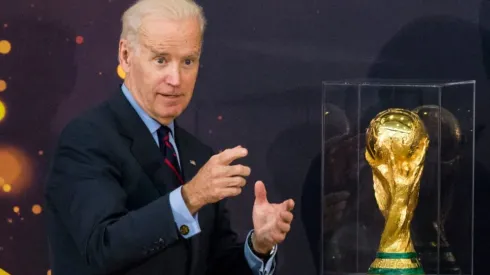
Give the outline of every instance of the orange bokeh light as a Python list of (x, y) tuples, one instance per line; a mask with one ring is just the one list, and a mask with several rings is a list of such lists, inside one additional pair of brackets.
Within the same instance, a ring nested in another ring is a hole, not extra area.
[(42, 207), (40, 205), (36, 204), (32, 206), (32, 212), (36, 215), (37, 215), (41, 214), (42, 210)]
[(5, 40), (0, 40), (0, 54), (8, 54), (11, 50), (11, 45), (9, 41)]
[(119, 64), (117, 67), (117, 72), (118, 76), (122, 79), (125, 79), (126, 75), (125, 71), (123, 69)]
[(4, 184), (2, 185), (2, 189), (5, 193), (9, 193), (11, 190), (12, 189), (10, 184)]
[(16, 214), (20, 213), (20, 208), (18, 206), (14, 206), (13, 209), (14, 213), (18, 213)]
[(0, 78), (0, 92), (2, 92), (6, 90), (7, 88), (7, 84), (5, 80), (1, 80)]
[(32, 168), (31, 163), (28, 157), (20, 150), (12, 146), (0, 146), (0, 163), (3, 165), (0, 165), (0, 178), (4, 179), (0, 182), (1, 187), (4, 192), (0, 192), (0, 196), (8, 194), (9, 195), (16, 195), (23, 192), (30, 184), (32, 176)]

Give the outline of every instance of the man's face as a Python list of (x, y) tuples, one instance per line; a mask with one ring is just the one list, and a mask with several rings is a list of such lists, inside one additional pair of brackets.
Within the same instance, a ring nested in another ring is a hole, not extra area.
[[(128, 48), (127, 41), (122, 40), (120, 44), (120, 59), (122, 68), (127, 72), (125, 82), (137, 102), (149, 115), (163, 124), (167, 124), (181, 114), (188, 105), (192, 97), (198, 72), (202, 37), (200, 25), (197, 18), (191, 18), (179, 20), (171, 20), (147, 17), (143, 19), (136, 48)], [(128, 55), (125, 59), (125, 49)]]

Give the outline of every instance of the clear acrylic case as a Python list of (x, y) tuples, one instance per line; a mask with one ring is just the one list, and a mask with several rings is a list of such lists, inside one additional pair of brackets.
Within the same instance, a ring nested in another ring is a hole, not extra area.
[(373, 172), (365, 157), (366, 147), (366, 131), (371, 120), (379, 113), (391, 108), (401, 108), (415, 112), (423, 122), (430, 141), (425, 157), (418, 195), (418, 200), (410, 226), (410, 234), (414, 248), (425, 274), (473, 274), (474, 153), (475, 81), (427, 81), (354, 80), (352, 81), (323, 82), (322, 161), (322, 233), (321, 266), (322, 274), (367, 274), (371, 265), (376, 258), (385, 225), (385, 220), (377, 203), (373, 186)]

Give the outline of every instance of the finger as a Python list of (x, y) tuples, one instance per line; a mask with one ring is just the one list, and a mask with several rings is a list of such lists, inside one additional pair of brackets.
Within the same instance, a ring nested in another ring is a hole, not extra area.
[(285, 201), (281, 204), (283, 208), (283, 209), (287, 211), (292, 211), (294, 208), (295, 204), (293, 200), (291, 199)]
[(268, 203), (266, 189), (264, 183), (261, 181), (257, 181), (255, 184), (254, 188), (255, 196), (255, 203), (258, 204)]
[(238, 196), (242, 192), (242, 188), (236, 187), (227, 187), (229, 188), (224, 188), (220, 193), (220, 200), (227, 198), (232, 197)]
[(230, 177), (214, 179), (213, 181), (213, 185), (217, 187), (225, 188), (232, 187), (241, 187), (245, 186), (246, 182), (246, 181), (244, 178), (240, 177), (236, 176), (238, 177)]
[(241, 188), (247, 184), (247, 182), (244, 178), (240, 177), (232, 177), (230, 181), (230, 183), (229, 187), (239, 187)]
[(216, 165), (211, 168), (211, 177), (215, 179), (219, 179), (227, 176), (225, 176), (227, 173), (227, 168), (226, 166)]
[(271, 234), (271, 235), (273, 241), (272, 242), (276, 244), (278, 244), (284, 241), (286, 236), (286, 233), (275, 232)]
[(290, 231), (291, 225), (288, 223), (283, 222), (279, 221), (278, 221), (277, 225), (277, 229), (278, 229), (280, 233), (288, 233)]
[(282, 221), (287, 223), (291, 223), (293, 219), (293, 215), (292, 213), (287, 211), (284, 211), (280, 213), (281, 222)]
[(231, 166), (225, 166), (224, 171), (225, 169), (224, 176), (230, 177), (235, 176), (239, 176), (246, 177), (250, 175), (251, 171), (250, 167), (242, 165), (235, 165)]
[(237, 187), (241, 188), (246, 185), (246, 181), (243, 177), (235, 176), (237, 177), (232, 177), (228, 178), (228, 187)]
[(240, 146), (231, 149), (227, 149), (217, 155), (216, 156), (217, 162), (223, 165), (228, 165), (232, 162), (237, 159), (242, 158), (248, 155), (248, 151), (247, 149)]

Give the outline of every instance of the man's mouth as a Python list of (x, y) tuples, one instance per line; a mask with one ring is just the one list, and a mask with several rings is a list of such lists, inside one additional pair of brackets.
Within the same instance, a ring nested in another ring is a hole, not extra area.
[(182, 94), (167, 94), (161, 93), (163, 94), (159, 94), (159, 95), (170, 98), (177, 98), (182, 96)]

